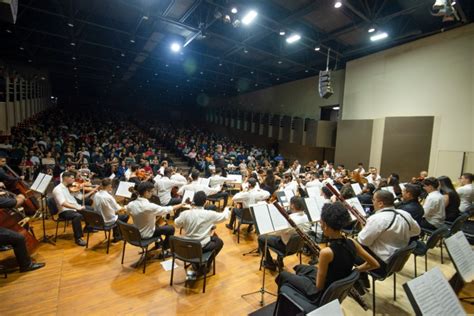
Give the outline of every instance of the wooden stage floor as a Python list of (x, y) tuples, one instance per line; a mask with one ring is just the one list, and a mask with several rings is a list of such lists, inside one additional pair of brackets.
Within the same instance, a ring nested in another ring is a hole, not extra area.
[[(258, 270), (259, 257), (241, 255), (256, 247), (256, 235), (243, 233), (240, 244), (237, 244), (237, 238), (222, 223), (217, 226), (217, 233), (224, 241), (224, 247), (217, 259), (217, 275), (208, 278), (206, 293), (202, 293), (202, 281), (196, 282), (192, 288), (184, 288), (184, 271), (179, 267), (174, 287), (169, 286), (170, 272), (164, 271), (158, 259), (148, 264), (146, 274), (131, 266), (139, 259), (138, 248), (128, 245), (124, 265), (120, 264), (122, 243), (112, 244), (108, 256), (105, 252), (104, 234), (100, 231), (91, 235), (90, 248), (86, 249), (75, 245), (72, 240), (72, 227), (68, 227), (64, 234), (61, 227), (57, 245), (42, 244), (34, 257), (38, 262), (46, 262), (46, 267), (36, 271), (21, 274), (17, 272), (10, 273), (7, 279), (0, 278), (0, 315), (80, 315), (126, 314), (153, 315), (245, 315), (259, 308), (259, 293), (241, 299), (242, 294), (259, 290), (261, 285), (262, 272)], [(393, 303), (392, 292), (392, 277), (383, 282), (377, 282), (377, 313), (403, 315), (413, 313), (401, 285), (413, 277), (413, 258), (410, 258), (402, 273), (397, 276), (397, 301)], [(439, 265), (446, 276), (450, 277), (455, 271), (445, 252), (445, 263), (441, 266), (439, 247), (429, 254), (428, 268)], [(370, 315), (372, 310), (366, 312), (349, 297), (342, 304), (345, 315)], [(275, 293), (277, 288), (274, 280), (276, 272), (267, 273), (266, 289)], [(296, 255), (285, 259), (286, 269), (291, 269), (298, 261)], [(38, 237), (42, 237), (41, 222), (37, 221), (33, 226)], [(55, 223), (47, 220), (47, 232), (53, 235)], [(424, 259), (418, 258), (419, 271), (424, 269)], [(468, 313), (474, 313), (474, 308), (470, 305), (463, 305)], [(271, 303), (276, 299), (265, 294), (266, 303)], [(365, 295), (367, 303), (371, 305), (371, 292)], [(304, 262), (308, 262), (308, 257), (303, 257)], [(470, 293), (461, 293), (465, 296)]]

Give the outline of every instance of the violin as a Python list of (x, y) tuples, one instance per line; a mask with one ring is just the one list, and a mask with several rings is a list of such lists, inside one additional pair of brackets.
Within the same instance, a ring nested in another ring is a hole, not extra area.
[(145, 169), (141, 168), (136, 171), (136, 175), (139, 179), (140, 181), (144, 181), (149, 179), (152, 175), (151, 173), (146, 171)]

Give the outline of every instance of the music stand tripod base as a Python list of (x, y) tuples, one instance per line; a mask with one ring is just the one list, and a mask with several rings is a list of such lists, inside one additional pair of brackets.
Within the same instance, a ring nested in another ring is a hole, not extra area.
[(57, 244), (52, 240), (53, 236), (52, 235), (50, 236), (46, 235), (45, 219), (47, 211), (47, 204), (45, 208), (45, 204), (46, 196), (44, 195), (43, 194), (41, 199), (42, 203), (42, 218), (43, 232), (43, 236), (39, 241), (44, 243), (48, 243), (55, 246)]

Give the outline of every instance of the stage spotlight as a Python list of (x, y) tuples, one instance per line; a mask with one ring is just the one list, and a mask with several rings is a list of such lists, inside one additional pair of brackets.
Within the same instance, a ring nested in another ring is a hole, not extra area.
[(170, 47), (172, 51), (176, 53), (180, 51), (182, 47), (181, 44), (180, 44), (176, 42), (172, 43)]
[(342, 2), (340, 1), (336, 1), (334, 5), (335, 8), (340, 8), (342, 6)]
[(226, 23), (231, 23), (232, 21), (230, 15), (225, 15), (223, 20), (225, 24)]
[(300, 40), (301, 38), (302, 37), (298, 34), (293, 34), (288, 37), (287, 36), (286, 42), (290, 44), (294, 43)]
[(370, 37), (370, 40), (373, 41), (378, 41), (384, 39), (388, 37), (388, 34), (385, 32), (380, 32)]
[(247, 25), (251, 24), (256, 17), (257, 17), (258, 13), (258, 12), (254, 10), (250, 10), (242, 19), (242, 24)]

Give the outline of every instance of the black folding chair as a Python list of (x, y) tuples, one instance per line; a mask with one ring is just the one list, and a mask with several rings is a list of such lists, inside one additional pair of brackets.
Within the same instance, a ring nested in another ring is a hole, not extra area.
[(105, 225), (102, 215), (93, 211), (86, 210), (78, 211), (83, 217), (86, 224), (89, 229), (87, 231), (86, 250), (88, 247), (90, 234), (91, 230), (95, 230), (104, 231), (105, 238), (107, 239), (107, 248), (106, 253), (108, 254), (109, 252), (111, 232), (117, 226), (116, 223), (109, 225)]
[(442, 242), (443, 238), (449, 234), (449, 230), (446, 226), (442, 226), (436, 230), (431, 234), (426, 243), (420, 240), (416, 240), (416, 247), (413, 252), (414, 256), (414, 269), (415, 277), (417, 277), (417, 256), (425, 256), (425, 273), (427, 270), (427, 254), (429, 250), (434, 248), (438, 243)]
[(240, 226), (243, 224), (253, 225), (254, 223), (254, 221), (249, 208), (244, 208), (243, 207), (241, 216), (237, 216), (236, 214), (237, 223), (237, 227), (235, 230), (236, 233), (237, 231), (237, 242), (240, 243)]
[[(290, 238), (286, 246), (285, 252), (270, 246), (267, 247), (277, 254), (278, 268), (280, 273), (284, 265), (283, 262), (284, 257), (296, 254), (299, 255), (300, 265), (302, 262), (302, 250), (304, 245), (304, 241), (299, 235), (295, 233)], [(262, 254), (262, 257), (260, 263), (260, 267), (261, 269), (265, 255), (266, 254)]]
[(56, 242), (58, 234), (58, 230), (59, 224), (60, 222), (64, 222), (64, 228), (63, 232), (65, 232), (68, 224), (68, 220), (66, 219), (61, 218), (58, 216), (59, 210), (55, 201), (53, 197), (48, 197), (46, 200), (49, 212), (53, 221), (56, 222), (56, 226), (55, 235), (54, 241)]

